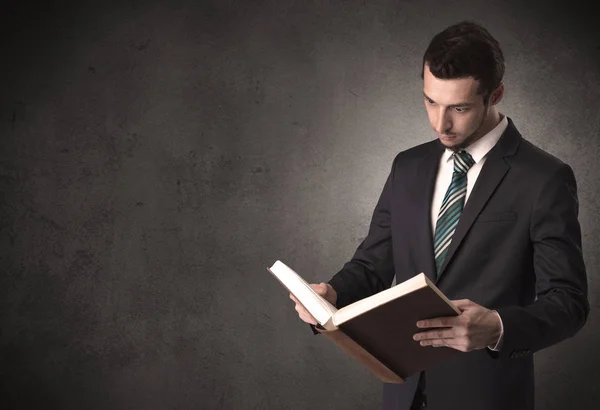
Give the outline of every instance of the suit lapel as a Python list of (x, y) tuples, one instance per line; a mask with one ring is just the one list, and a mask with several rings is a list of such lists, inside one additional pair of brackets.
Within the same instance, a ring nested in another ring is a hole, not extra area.
[(452, 238), (449, 250), (440, 271), (437, 280), (439, 281), (444, 274), (447, 266), (455, 254), (475, 220), (482, 210), (510, 168), (505, 158), (515, 153), (520, 139), (520, 135), (509, 118), (509, 123), (507, 128), (494, 148), (490, 151), (464, 208), (455, 232)]
[(415, 243), (418, 244), (417, 260), (421, 263), (424, 268), (424, 272), (432, 281), (436, 280), (435, 258), (434, 257), (431, 215), (431, 206), (440, 159), (444, 149), (442, 145), (437, 141), (433, 141), (429, 152), (423, 159), (419, 165), (417, 173), (414, 202), (415, 206), (414, 214), (415, 218), (414, 220), (417, 238)]

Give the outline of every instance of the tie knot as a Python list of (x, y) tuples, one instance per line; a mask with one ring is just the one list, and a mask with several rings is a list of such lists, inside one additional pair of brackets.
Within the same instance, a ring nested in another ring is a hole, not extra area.
[(475, 163), (475, 162), (471, 155), (466, 151), (460, 151), (454, 154), (454, 172), (459, 173), (466, 173)]

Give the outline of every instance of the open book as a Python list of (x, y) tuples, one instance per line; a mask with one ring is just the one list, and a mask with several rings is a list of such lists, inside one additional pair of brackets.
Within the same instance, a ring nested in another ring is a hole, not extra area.
[(452, 348), (423, 346), (412, 338), (414, 334), (426, 330), (416, 327), (417, 320), (439, 317), (460, 315), (460, 311), (447, 298), (423, 273), (383, 291), (339, 309), (317, 294), (305, 280), (281, 261), (276, 261), (271, 268), (267, 268), (280, 282), (311, 313), (318, 323), (317, 330), (365, 366), (384, 382), (401, 383), (408, 377), (461, 352)]

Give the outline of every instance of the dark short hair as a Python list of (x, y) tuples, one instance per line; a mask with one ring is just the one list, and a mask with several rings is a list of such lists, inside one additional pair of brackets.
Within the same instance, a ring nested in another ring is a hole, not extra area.
[(423, 79), (425, 63), (429, 66), (431, 73), (436, 77), (442, 79), (451, 79), (472, 77), (479, 81), (478, 93), (483, 94), (486, 104), (491, 93), (501, 84), (505, 70), (504, 57), (499, 44), (484, 27), (476, 23), (468, 21), (463, 21), (447, 28), (433, 38), (424, 54), (421, 75)]

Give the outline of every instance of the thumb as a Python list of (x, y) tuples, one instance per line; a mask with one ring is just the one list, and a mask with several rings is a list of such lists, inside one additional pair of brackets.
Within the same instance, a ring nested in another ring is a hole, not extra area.
[(311, 286), (319, 295), (324, 296), (327, 292), (327, 285), (323, 282), (322, 282), (318, 284), (311, 284)]

